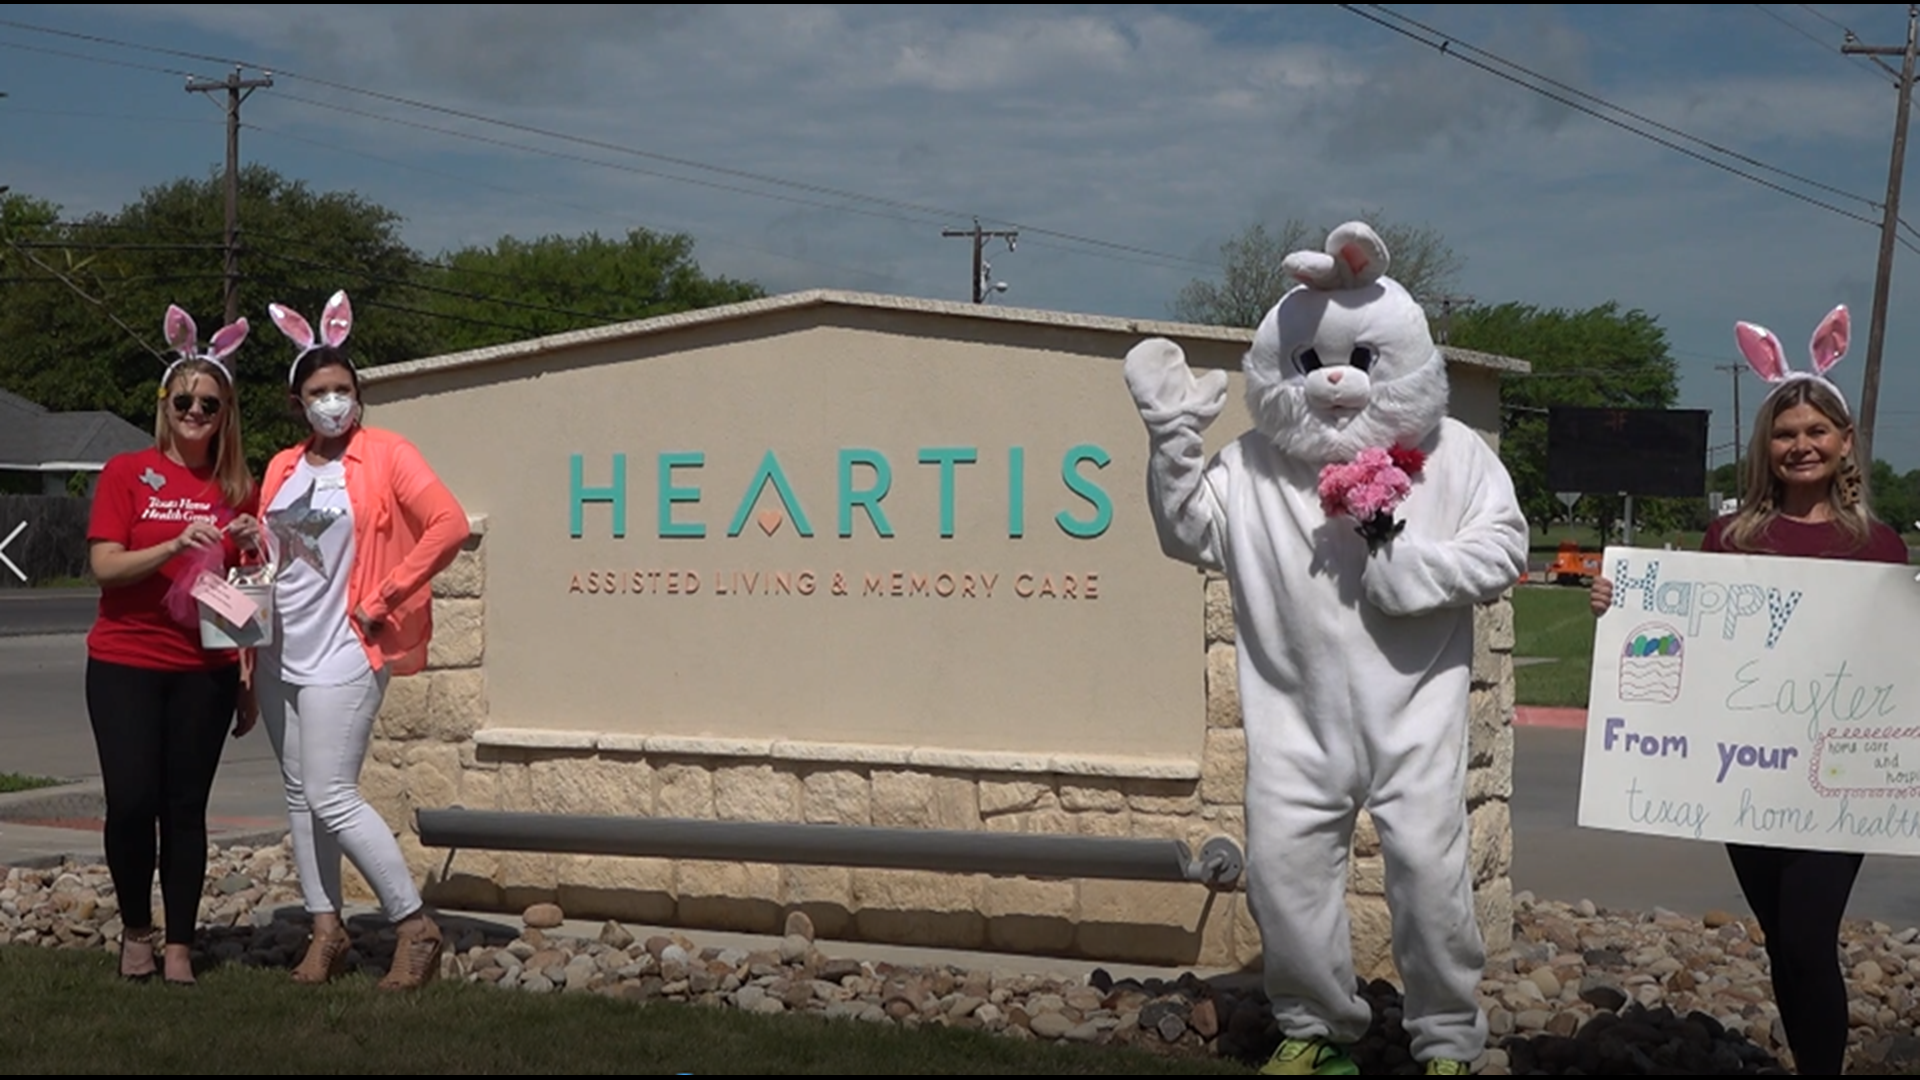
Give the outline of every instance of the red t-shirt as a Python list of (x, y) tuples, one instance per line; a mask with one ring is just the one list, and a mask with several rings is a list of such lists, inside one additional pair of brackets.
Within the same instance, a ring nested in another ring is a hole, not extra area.
[[(191, 470), (172, 461), (156, 448), (115, 456), (104, 466), (92, 501), (88, 540), (116, 542), (130, 552), (172, 541), (195, 519), (223, 526), (239, 513), (257, 514), (257, 488), (241, 507), (228, 506), (211, 469)], [(165, 597), (176, 576), (194, 564), (186, 553), (163, 564), (156, 572), (133, 584), (102, 589), (97, 620), (88, 637), (89, 656), (103, 661), (151, 670), (206, 670), (237, 663), (235, 651), (202, 649), (197, 625), (189, 626), (168, 613)], [(229, 539), (225, 558), (230, 566), (239, 554)]]
[(1731, 515), (1713, 520), (1703, 538), (1701, 551), (1814, 558), (1831, 558), (1905, 565), (1909, 560), (1908, 548), (1900, 535), (1888, 525), (1875, 521), (1865, 544), (1856, 547), (1845, 531), (1833, 522), (1805, 523), (1777, 516), (1756, 539), (1750, 552), (1728, 547), (1723, 537), (1723, 528), (1733, 520)]

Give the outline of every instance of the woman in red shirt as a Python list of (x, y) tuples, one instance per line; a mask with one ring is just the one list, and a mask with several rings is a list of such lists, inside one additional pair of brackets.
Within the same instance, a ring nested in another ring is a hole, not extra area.
[[(1702, 551), (1907, 564), (1910, 558), (1903, 538), (1871, 513), (1861, 464), (1855, 460), (1853, 421), (1845, 399), (1824, 374), (1845, 354), (1850, 326), (1844, 305), (1827, 315), (1812, 339), (1814, 374), (1789, 370), (1777, 340), (1765, 329), (1742, 322), (1735, 335), (1753, 370), (1775, 386), (1758, 410), (1746, 459), (1740, 510), (1711, 522), (1702, 543)], [(1726, 845), (1734, 873), (1763, 933), (1775, 999), (1799, 1075), (1840, 1075), (1844, 1064), (1849, 1022), (1845, 981), (1837, 959), (1838, 930), (1864, 856), (1857, 852), (1789, 849), (1730, 843)], [(1612, 606), (1612, 582), (1596, 576), (1589, 599), (1596, 617)]]
[(358, 778), (390, 675), (421, 671), (431, 631), (430, 579), (451, 563), (470, 534), (465, 511), (411, 443), (394, 433), (361, 425), (358, 375), (342, 347), (351, 328), (351, 311), (345, 293), (337, 293), (323, 312), (319, 339), (299, 314), (277, 304), (269, 307), (275, 324), (300, 347), (288, 377), (292, 402), (313, 430), (310, 438), (275, 455), (262, 478), (262, 503), (267, 528), (278, 549), (274, 605), (280, 631), (259, 657), (261, 715), (283, 767), (295, 864), (313, 926), (311, 943), (292, 977), (307, 984), (328, 981), (344, 968), (350, 941), (341, 919), (341, 857), (344, 852), (371, 885), (397, 931), (393, 961), (381, 989), (416, 989), (437, 973), (443, 934), (428, 913), (391, 829), (359, 794)]
[(202, 352), (192, 319), (170, 306), (165, 322), (168, 341), (180, 356), (161, 377), (153, 448), (116, 456), (104, 466), (92, 501), (88, 538), (91, 570), (101, 588), (98, 616), (88, 638), (86, 695), (106, 796), (104, 847), (124, 926), (119, 973), (130, 979), (150, 978), (157, 969), (151, 894), (157, 854), (164, 909), (164, 978), (171, 984), (194, 982), (191, 951), (206, 865), (208, 798), (228, 728), (236, 738), (251, 728), (257, 715), (250, 693), (243, 693), (238, 654), (202, 648), (188, 588), (201, 569), (228, 564), (258, 542), (257, 491), (245, 464), (228, 358), (247, 336), (245, 319), (221, 329)]

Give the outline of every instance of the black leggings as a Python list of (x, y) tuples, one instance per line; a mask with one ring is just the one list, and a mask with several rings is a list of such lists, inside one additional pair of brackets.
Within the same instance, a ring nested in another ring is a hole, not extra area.
[(133, 930), (153, 926), (151, 891), (157, 852), (165, 915), (165, 943), (190, 946), (194, 939), (199, 901), (203, 892), (208, 840), (206, 813), (211, 786), (234, 714), (239, 688), (238, 665), (209, 671), (158, 671), (126, 666), (89, 658), (86, 676), (87, 703), (98, 752), (107, 803), (104, 839), (105, 854), (125, 926)]
[(1842, 1071), (1848, 1035), (1847, 990), (1838, 959), (1839, 926), (1864, 855), (1858, 853), (1783, 849), (1727, 844), (1733, 870), (1765, 936), (1774, 995), (1799, 1075), (1838, 1075)]

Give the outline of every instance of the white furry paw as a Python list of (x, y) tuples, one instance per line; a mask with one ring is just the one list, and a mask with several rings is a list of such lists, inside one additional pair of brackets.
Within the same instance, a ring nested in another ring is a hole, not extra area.
[(1163, 419), (1178, 415), (1192, 416), (1203, 426), (1213, 420), (1225, 405), (1229, 379), (1224, 371), (1212, 370), (1197, 378), (1185, 361), (1184, 352), (1176, 343), (1164, 338), (1150, 338), (1139, 343), (1128, 352), (1124, 365), (1124, 374), (1130, 392), (1143, 415), (1151, 419)]

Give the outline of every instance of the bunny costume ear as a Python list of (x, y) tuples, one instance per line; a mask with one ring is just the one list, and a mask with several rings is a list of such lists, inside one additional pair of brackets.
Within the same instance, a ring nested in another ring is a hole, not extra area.
[(1825, 375), (1845, 356), (1850, 340), (1850, 315), (1845, 305), (1837, 305), (1818, 324), (1808, 345), (1813, 371), (1796, 371), (1789, 367), (1779, 340), (1772, 332), (1756, 324), (1737, 322), (1735, 327), (1736, 341), (1751, 369), (1763, 380), (1778, 388), (1796, 379), (1816, 379), (1825, 384), (1840, 401), (1843, 407), (1847, 406), (1845, 396)]
[(309, 351), (322, 346), (337, 348), (344, 344), (351, 332), (353, 316), (347, 294), (342, 290), (337, 292), (328, 300), (321, 317), (321, 337), (317, 339), (307, 320), (297, 312), (281, 304), (273, 303), (268, 306), (270, 316), (276, 327), (298, 348), (289, 370), (288, 378), (290, 388), (299, 362)]
[(1358, 288), (1373, 283), (1385, 274), (1390, 262), (1390, 254), (1383, 240), (1365, 223), (1354, 221), (1337, 226), (1328, 236), (1324, 253), (1307, 251), (1290, 253), (1283, 261), (1282, 273), (1315, 290), (1334, 290)]
[(233, 374), (226, 361), (246, 339), (250, 329), (247, 320), (243, 317), (217, 331), (205, 351), (198, 348), (197, 325), (188, 313), (176, 305), (169, 305), (163, 321), (166, 341), (179, 357), (168, 365), (161, 379), (162, 394), (173, 372), (180, 363), (190, 360), (206, 361), (219, 369), (229, 386), (233, 386)]

